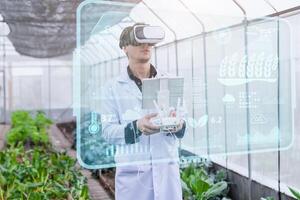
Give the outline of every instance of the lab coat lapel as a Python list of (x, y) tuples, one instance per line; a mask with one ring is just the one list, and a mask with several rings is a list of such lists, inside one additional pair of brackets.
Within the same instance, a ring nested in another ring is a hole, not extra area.
[(133, 80), (132, 81), (128, 75), (127, 71), (122, 73), (118, 80), (120, 83), (124, 84), (124, 86), (125, 92), (132, 95), (141, 101), (142, 99), (142, 94), (135, 82)]
[[(131, 80), (126, 70), (125, 72), (124, 70), (120, 76), (119, 75), (118, 81), (121, 83), (125, 84), (125, 89), (127, 93), (132, 95), (139, 99), (141, 102), (142, 100), (142, 94), (135, 82), (132, 80)], [(162, 72), (157, 69), (157, 73), (156, 77), (167, 76), (168, 74), (169, 73)]]

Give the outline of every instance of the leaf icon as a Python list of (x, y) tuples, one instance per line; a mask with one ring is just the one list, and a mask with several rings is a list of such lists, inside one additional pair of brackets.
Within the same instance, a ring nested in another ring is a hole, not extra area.
[(189, 125), (193, 128), (200, 127), (202, 127), (206, 125), (208, 121), (208, 115), (204, 115), (200, 118), (198, 119), (200, 120), (197, 120), (193, 118), (188, 118), (188, 120), (187, 120)]
[(200, 123), (200, 127), (202, 127), (207, 124), (208, 120), (208, 115), (205, 115), (201, 117), (198, 122)]

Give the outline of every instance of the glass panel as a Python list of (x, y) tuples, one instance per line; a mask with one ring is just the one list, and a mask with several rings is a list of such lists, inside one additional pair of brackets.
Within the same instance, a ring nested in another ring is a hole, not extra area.
[[(231, 134), (227, 136), (227, 148), (228, 152), (232, 152), (236, 145), (235, 145), (238, 140), (238, 136), (246, 132), (247, 128), (247, 117), (246, 110), (239, 111), (237, 114), (234, 110), (228, 103), (226, 110), (227, 115), (226, 116), (226, 129), (228, 133), (232, 133), (237, 132), (236, 136)], [(231, 29), (230, 33), (231, 42), (224, 46), (224, 50), (227, 56), (231, 57), (229, 56), (236, 54), (237, 52), (241, 53), (245, 52), (245, 44), (244, 27), (239, 27), (234, 29)], [(227, 168), (235, 171), (241, 174), (246, 177), (248, 177), (248, 154), (242, 154), (231, 155), (227, 155)], [(236, 101), (239, 102), (239, 93), (245, 91), (245, 85), (235, 85), (237, 86), (227, 87), (226, 88), (227, 99), (231, 95), (236, 98)], [(242, 144), (244, 145), (239, 145), (239, 150), (247, 152), (247, 143)], [(228, 35), (228, 31), (226, 35), (224, 36)]]
[(156, 56), (155, 54), (154, 56), (157, 62), (156, 65), (157, 68), (162, 71), (167, 72), (168, 67), (169, 69), (168, 63), (169, 65), (168, 60), (168, 47), (160, 47), (162, 48), (157, 48), (156, 52)]
[(177, 57), (176, 52), (176, 45), (177, 44), (173, 43), (169, 45), (169, 50), (168, 48), (169, 54), (169, 67), (168, 72), (172, 74), (176, 74), (176, 55)]
[[(208, 134), (207, 129), (207, 124), (203, 124), (201, 125), (197, 123), (202, 119), (204, 119), (207, 117), (206, 108), (206, 103), (205, 89), (206, 85), (205, 80), (205, 75), (204, 70), (205, 72), (204, 59), (204, 41), (202, 37), (201, 38), (197, 38), (191, 41), (192, 43), (192, 59), (193, 57), (192, 64), (192, 75), (193, 73), (192, 80), (192, 104), (193, 106), (191, 115), (193, 117), (189, 119), (190, 133), (193, 133), (193, 140), (194, 144), (193, 145), (192, 152), (203, 157), (207, 157), (208, 152), (207, 135)], [(195, 124), (192, 122), (196, 122)]]
[[(291, 194), (287, 187), (291, 187), (294, 188), (300, 192), (300, 176), (299, 171), (300, 159), (299, 155), (300, 149), (300, 126), (299, 122), (300, 118), (300, 108), (299, 104), (300, 100), (300, 71), (298, 66), (300, 65), (300, 54), (299, 50), (300, 38), (295, 36), (300, 35), (300, 15), (296, 15), (291, 17), (286, 18), (292, 28), (292, 43), (298, 45), (293, 45), (291, 50), (286, 44), (286, 40), (283, 39), (284, 37), (280, 40), (280, 55), (283, 59), (281, 64), (282, 66), (282, 70), (285, 70), (286, 66), (292, 63), (294, 68), (291, 74), (295, 74), (295, 83), (291, 86), (295, 88), (293, 91), (295, 100), (294, 121), (294, 133), (293, 143), (291, 147), (283, 151), (281, 151), (280, 155), (281, 175), (280, 173), (281, 183), (281, 189), (287, 193)], [(290, 35), (291, 33), (286, 30), (283, 26), (279, 35)], [(292, 59), (287, 59), (287, 54), (292, 52)], [(283, 124), (288, 122), (281, 118)], [(285, 88), (282, 88), (281, 92), (284, 92)], [(290, 88), (284, 85), (281, 87)]]
[[(50, 71), (49, 78), (51, 78), (49, 88), (50, 86), (50, 101), (51, 117), (59, 121), (67, 121), (72, 119), (72, 116), (70, 111), (72, 107), (72, 69), (70, 64), (72, 64), (69, 62), (65, 62), (65, 66), (54, 65), (56, 64), (54, 63), (50, 63), (50, 67), (49, 65)], [(48, 80), (45, 78), (43, 78), (43, 80)]]
[(206, 50), (207, 62), (207, 94), (208, 120), (208, 139), (207, 137), (208, 145), (208, 150), (209, 150), (208, 154), (219, 154), (225, 152), (224, 144), (225, 140), (225, 108), (223, 104), (220, 100), (223, 98), (225, 91), (225, 87), (217, 81), (219, 74), (219, 66), (224, 56), (224, 49), (223, 45), (219, 43), (216, 39), (215, 32), (207, 37), (207, 46)]
[[(30, 110), (37, 110), (42, 108), (42, 78), (43, 72), (42, 68), (37, 67), (33, 67), (19, 68), (16, 67), (12, 69), (12, 82), (14, 83), (12, 86), (12, 93), (13, 97), (12, 100), (12, 104), (13, 110), (21, 109)], [(29, 91), (28, 88), (32, 88)], [(32, 98), (32, 97), (36, 97), (37, 98)]]
[(184, 138), (181, 141), (181, 148), (182, 148), (191, 152), (193, 152), (195, 147), (193, 129), (190, 129), (189, 119), (193, 119), (193, 105), (192, 98), (193, 94), (192, 75), (192, 54), (191, 41), (186, 41), (178, 43), (178, 76), (184, 77), (184, 98), (187, 111), (187, 121), (188, 131)]

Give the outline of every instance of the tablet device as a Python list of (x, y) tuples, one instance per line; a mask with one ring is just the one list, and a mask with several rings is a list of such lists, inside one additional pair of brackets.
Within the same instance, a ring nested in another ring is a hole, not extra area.
[[(168, 77), (162, 76), (164, 77), (154, 78), (147, 78), (142, 80), (142, 109), (156, 109), (155, 104), (154, 106), (154, 101), (158, 102), (158, 104), (165, 102), (168, 104), (168, 107), (172, 107), (176, 108), (179, 98), (182, 102), (183, 96), (184, 77)], [(166, 95), (160, 95), (158, 94), (163, 94), (162, 93)]]

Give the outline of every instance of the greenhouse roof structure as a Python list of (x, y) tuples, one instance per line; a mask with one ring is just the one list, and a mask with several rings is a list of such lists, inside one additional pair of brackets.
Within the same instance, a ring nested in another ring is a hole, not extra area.
[[(118, 19), (112, 20), (110, 26), (122, 23), (112, 30), (115, 36), (109, 35), (105, 36), (105, 40), (113, 41), (117, 39), (119, 33), (122, 27), (126, 26), (126, 23), (145, 21), (148, 23), (160, 25), (166, 29), (166, 36), (165, 43), (189, 37), (203, 33), (238, 24), (243, 23), (245, 19), (249, 20), (269, 16), (275, 16), (283, 10), (292, 9), (300, 4), (298, 0), (289, 0), (285, 1), (271, 0), (221, 0), (202, 1), (194, 0), (175, 0), (171, 1), (147, 0), (142, 1), (138, 0), (108, 1), (110, 2), (128, 2), (133, 3), (133, 7), (126, 10), (127, 16), (121, 15)], [(20, 54), (40, 58), (49, 58), (72, 53), (75, 47), (76, 37), (75, 15), (78, 4), (82, 2), (78, 0), (57, 1), (47, 0), (49, 1), (30, 0), (14, 1), (4, 0), (0, 2), (0, 20), (6, 22), (1, 26), (0, 35), (7, 35), (13, 47), (9, 44), (6, 48), (11, 49), (13, 54), (13, 49)], [(91, 23), (96, 24), (100, 16), (110, 11), (110, 6), (101, 8), (102, 13), (94, 13), (91, 7), (88, 15), (86, 19)]]

